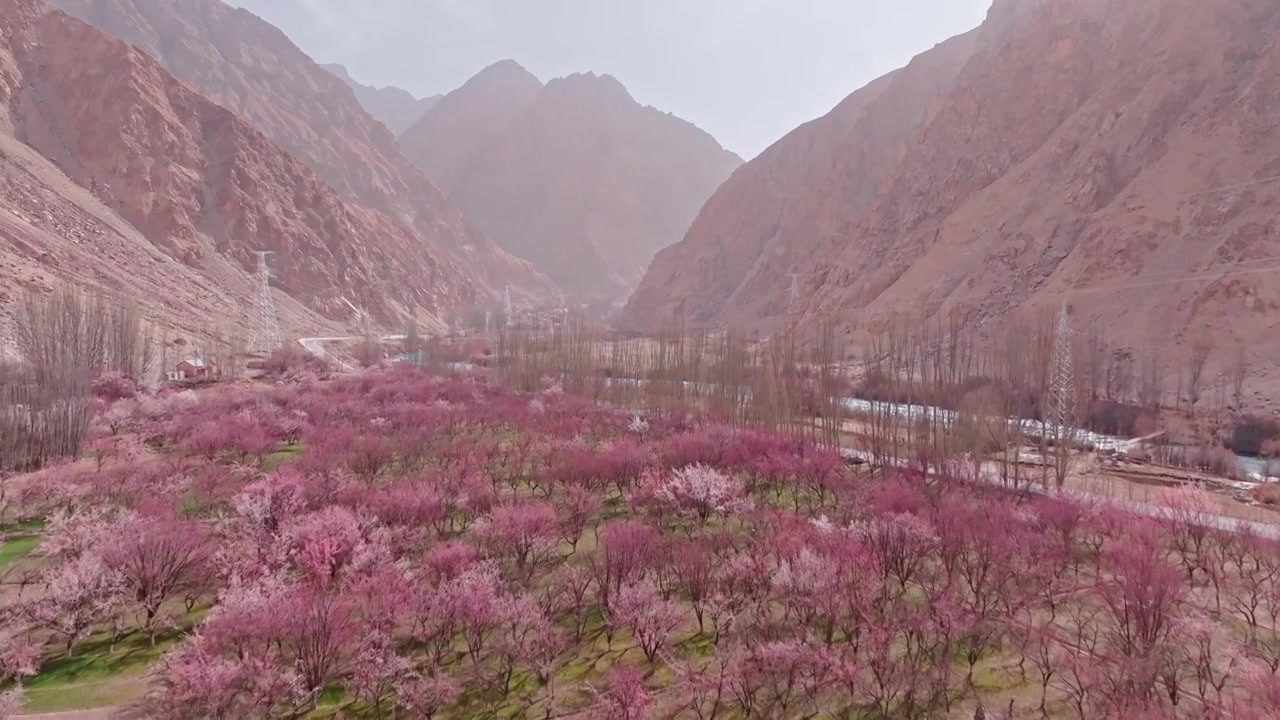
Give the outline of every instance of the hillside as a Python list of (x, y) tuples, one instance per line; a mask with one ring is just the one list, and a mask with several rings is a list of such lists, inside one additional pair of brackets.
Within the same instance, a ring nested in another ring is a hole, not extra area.
[(442, 96), (438, 95), (424, 98), (417, 98), (404, 89), (392, 86), (377, 87), (365, 85), (352, 78), (346, 68), (339, 64), (327, 64), (322, 66), (341, 79), (353, 90), (359, 103), (372, 117), (385, 125), (397, 137), (427, 112)]
[[(14, 287), (47, 281), (51, 275), (93, 280), (168, 310), (156, 314), (194, 324), (199, 316), (231, 322), (248, 310), (255, 250), (271, 250), (279, 287), (316, 313), (339, 321), (350, 315), (345, 296), (386, 320), (420, 312), (438, 317), (478, 298), (474, 282), (446, 255), (423, 244), (412, 231), (380, 213), (346, 201), (312, 171), (233, 114), (176, 79), (144, 52), (35, 0), (24, 0), (3, 5), (3, 81), (0, 85), (0, 132), (7, 134), (3, 181), (18, 224), (6, 219), (6, 253), (16, 257), (3, 268)], [(18, 141), (44, 157), (36, 159)]]
[[(237, 115), (308, 166), (343, 197), (380, 212), (411, 229), (415, 242), (446, 254), (475, 279), (483, 296), (496, 297), (508, 283), (517, 297), (546, 296), (554, 290), (529, 264), (514, 258), (468, 224), (453, 201), (401, 154), (392, 133), (363, 109), (350, 87), (298, 49), (281, 31), (246, 10), (232, 8), (217, 0), (54, 0), (57, 7), (141, 48), (171, 72)], [(419, 284), (429, 281), (424, 275), (414, 280)]]
[[(633, 329), (659, 326), (678, 312), (697, 324), (768, 324), (789, 316), (810, 323), (833, 317), (848, 331), (899, 311), (927, 315), (944, 306), (977, 317), (999, 318), (1013, 308), (1053, 307), (1068, 298), (1081, 328), (1099, 328), (1127, 347), (1183, 345), (1206, 333), (1221, 347), (1247, 341), (1258, 358), (1273, 357), (1280, 335), (1280, 288), (1258, 271), (1280, 252), (1275, 219), (1280, 203), (1279, 133), (1275, 122), (1280, 60), (1280, 6), (1247, 0), (1194, 3), (1045, 0), (1031, 3), (997, 2), (978, 31), (939, 46), (852, 96), (825, 118), (795, 131), (741, 171), (711, 200), (682, 242), (659, 256), (624, 312), (622, 324)], [(792, 272), (801, 291), (789, 302)]]
[(530, 260), (573, 297), (620, 300), (631, 290), (656, 251), (680, 239), (705, 199), (742, 162), (709, 135), (681, 119), (638, 104), (616, 78), (585, 73), (552, 80), (545, 85), (513, 61), (504, 61), (482, 71), (458, 90), (446, 96), (400, 138), (403, 151), (459, 201), (467, 217), (508, 250)]
[[(145, 315), (159, 324), (167, 337), (199, 346), (236, 339), (246, 340), (250, 331), (256, 288), (244, 267), (217, 254), (206, 257), (200, 268), (190, 267), (160, 250), (123, 218), (86, 189), (79, 187), (43, 156), (4, 132), (0, 134), (0, 250), (0, 358), (7, 359), (14, 349), (15, 331), (9, 325), (27, 291), (53, 288), (65, 280), (82, 289), (115, 294), (136, 303)], [(338, 335), (336, 326), (280, 292), (276, 295), (284, 329), (298, 335)]]
[(872, 203), (883, 180), (903, 156), (930, 107), (949, 86), (973, 50), (973, 33), (952, 39), (915, 59), (906, 67), (888, 75), (853, 93), (827, 115), (800, 127), (739, 169), (705, 204), (684, 240), (662, 251), (626, 308), (623, 322), (636, 327), (660, 327), (678, 315), (695, 324), (715, 324), (725, 319), (764, 318), (786, 313), (792, 272), (828, 245), (831, 237)]

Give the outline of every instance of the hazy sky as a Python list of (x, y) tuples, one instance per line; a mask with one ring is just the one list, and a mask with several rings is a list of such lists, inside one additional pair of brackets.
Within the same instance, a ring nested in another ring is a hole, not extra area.
[(255, 12), (282, 29), (317, 61), (343, 63), (357, 80), (367, 84), (400, 86), (420, 96), (449, 92), (488, 64), (507, 58), (515, 59), (543, 80), (584, 70), (615, 75), (638, 101), (681, 116), (715, 135), (723, 145), (749, 159), (799, 124), (826, 113), (853, 90), (908, 61), (914, 55), (980, 23), (991, 0), (227, 0)]

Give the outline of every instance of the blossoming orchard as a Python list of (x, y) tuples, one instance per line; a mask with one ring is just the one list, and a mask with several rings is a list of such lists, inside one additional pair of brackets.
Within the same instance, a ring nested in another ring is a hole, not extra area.
[(550, 383), (542, 392), (516, 393), (479, 374), (437, 375), (402, 369), (282, 384), (249, 383), (151, 395), (104, 384), (82, 457), (5, 478), (0, 486), (0, 719), (35, 711), (75, 672), (121, 667), (138, 689), (115, 706), (122, 716), (163, 720), (240, 720), (248, 718), (476, 718), (687, 719), (900, 718), (1258, 719), (1280, 717), (1280, 545), (1254, 532), (1207, 522), (1211, 503), (1196, 490), (1169, 491), (1159, 518), (1103, 504), (966, 482), (967, 463), (951, 459), (852, 466), (837, 451), (785, 434), (733, 427), (692, 410), (651, 414), (593, 404)]

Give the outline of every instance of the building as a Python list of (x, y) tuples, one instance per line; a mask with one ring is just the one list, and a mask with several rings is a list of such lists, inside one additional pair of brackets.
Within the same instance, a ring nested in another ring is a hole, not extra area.
[(220, 375), (216, 363), (199, 355), (193, 355), (179, 361), (173, 370), (166, 373), (167, 379), (175, 381), (210, 380)]

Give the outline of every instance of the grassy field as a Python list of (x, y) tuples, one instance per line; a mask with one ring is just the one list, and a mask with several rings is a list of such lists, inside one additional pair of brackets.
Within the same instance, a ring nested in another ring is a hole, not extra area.
[(24, 536), (0, 541), (0, 568), (6, 567), (30, 555), (39, 546), (40, 538), (33, 536)]
[(118, 706), (140, 698), (146, 690), (146, 670), (179, 639), (179, 633), (175, 631), (158, 636), (154, 647), (142, 633), (134, 633), (113, 644), (107, 635), (98, 635), (78, 645), (72, 658), (61, 657), (48, 660), (37, 675), (25, 684), (27, 703), (24, 709), (28, 713), (56, 712)]

